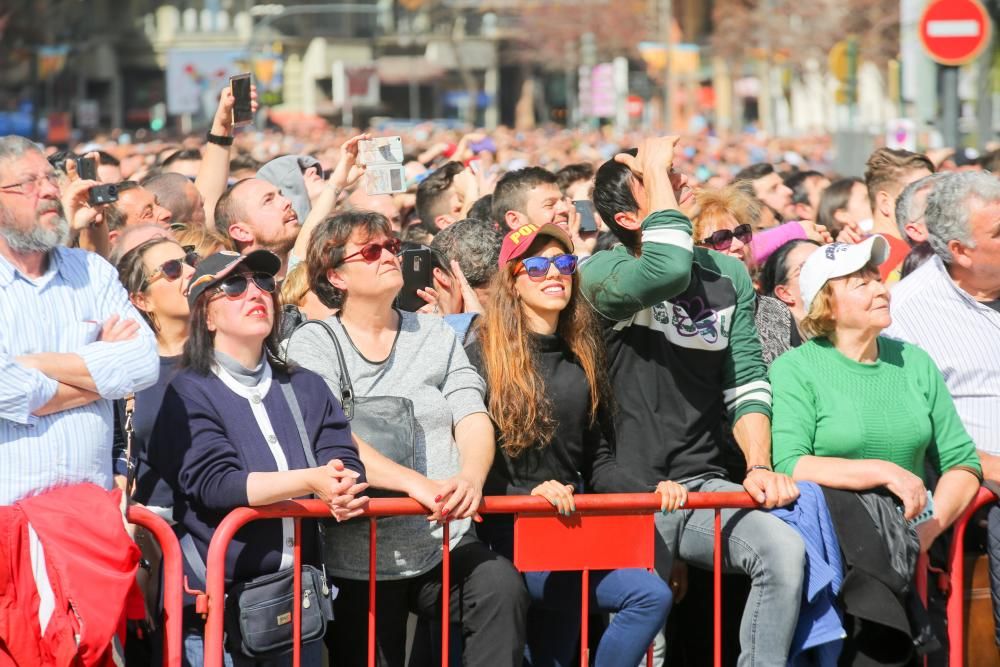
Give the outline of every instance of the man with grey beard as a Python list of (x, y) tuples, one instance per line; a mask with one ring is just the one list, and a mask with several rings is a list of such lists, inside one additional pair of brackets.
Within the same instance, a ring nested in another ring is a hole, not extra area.
[[(0, 444), (0, 507), (59, 486), (88, 482), (109, 489), (112, 485), (112, 450), (113, 416), (112, 401), (151, 385), (158, 377), (158, 360), (154, 337), (130, 302), (112, 266), (96, 254), (64, 246), (70, 226), (64, 214), (55, 173), (37, 146), (21, 136), (0, 137)], [(68, 185), (64, 198), (73, 227), (80, 229), (96, 218), (97, 212), (86, 204), (91, 181), (77, 181)], [(45, 605), (44, 584), (38, 588)]]

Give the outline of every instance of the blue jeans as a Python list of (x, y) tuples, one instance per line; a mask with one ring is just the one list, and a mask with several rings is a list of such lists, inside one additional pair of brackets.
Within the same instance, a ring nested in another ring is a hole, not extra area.
[[(204, 636), (194, 632), (189, 632), (184, 635), (183, 646), (183, 659), (182, 663), (184, 667), (203, 667), (205, 662), (204, 655)], [(233, 655), (225, 650), (224, 655), (224, 667), (290, 667), (292, 663), (292, 654), (264, 660), (256, 660), (239, 655)], [(301, 663), (302, 667), (319, 667), (322, 663), (322, 641), (318, 640), (302, 646)]]
[[(751, 590), (741, 620), (739, 667), (785, 667), (799, 612), (805, 565), (805, 546), (799, 534), (781, 520), (762, 510), (722, 510), (723, 569), (727, 572), (743, 572), (751, 578)], [(677, 557), (691, 565), (709, 570), (713, 569), (714, 535), (714, 510), (680, 510), (671, 514), (655, 514), (655, 524), (662, 542), (657, 543), (656, 570), (665, 579), (670, 576), (673, 559)], [(684, 485), (692, 492), (718, 492), (743, 490), (743, 486), (721, 479), (691, 481)]]
[[(659, 576), (641, 569), (622, 569), (610, 571), (595, 571), (590, 573), (590, 605), (592, 610), (615, 613), (598, 646), (594, 663), (596, 667), (636, 667), (659, 630), (663, 628), (672, 602), (672, 592)], [(533, 667), (565, 667), (577, 662), (575, 651), (580, 629), (581, 597), (581, 574), (577, 572), (526, 572), (523, 576), (533, 603), (533, 612), (528, 630), (528, 663)]]

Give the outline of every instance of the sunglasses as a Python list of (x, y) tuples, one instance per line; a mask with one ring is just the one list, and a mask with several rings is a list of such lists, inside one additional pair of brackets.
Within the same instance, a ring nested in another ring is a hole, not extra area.
[(251, 280), (260, 290), (266, 293), (273, 293), (276, 288), (276, 281), (275, 276), (267, 273), (256, 272), (251, 274), (239, 274), (227, 277), (219, 284), (215, 291), (221, 293), (230, 298), (237, 298), (243, 295), (247, 290)]
[(367, 262), (373, 262), (377, 260), (381, 257), (383, 248), (393, 255), (397, 255), (401, 249), (401, 240), (393, 238), (380, 243), (369, 243), (365, 245), (358, 251), (342, 258), (340, 264), (359, 255)]
[(700, 245), (708, 246), (718, 251), (724, 251), (730, 248), (734, 238), (738, 239), (744, 244), (749, 244), (752, 239), (753, 232), (750, 224), (742, 224), (731, 230), (726, 229), (717, 231), (712, 234), (701, 241)]
[(152, 283), (161, 278), (164, 278), (171, 282), (175, 281), (183, 275), (185, 265), (195, 268), (201, 257), (192, 250), (186, 252), (183, 259), (173, 259), (163, 263), (145, 280), (142, 286), (142, 290), (147, 289)]
[(562, 275), (572, 275), (576, 271), (578, 260), (577, 255), (567, 254), (563, 254), (552, 257), (546, 257), (542, 256), (530, 257), (521, 260), (521, 267), (531, 280), (539, 281), (545, 278), (549, 271), (550, 265), (555, 265), (558, 272)]

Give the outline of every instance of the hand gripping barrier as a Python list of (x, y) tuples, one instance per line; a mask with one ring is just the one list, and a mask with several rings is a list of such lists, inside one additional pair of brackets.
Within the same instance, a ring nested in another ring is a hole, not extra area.
[(127, 510), (127, 522), (146, 529), (157, 541), (163, 553), (162, 565), (163, 583), (163, 612), (162, 623), (164, 639), (163, 654), (163, 664), (167, 667), (181, 667), (183, 633), (182, 626), (183, 600), (183, 566), (180, 545), (170, 525), (160, 517), (140, 505), (130, 505)]
[[(575, 498), (577, 512), (569, 518), (558, 517), (553, 506), (541, 497), (503, 496), (484, 498), (480, 514), (516, 514), (515, 530), (533, 538), (549, 536), (534, 549), (524, 541), (516, 548), (515, 562), (525, 569), (581, 569), (582, 573), (581, 665), (587, 666), (588, 571), (595, 569), (612, 569), (620, 567), (652, 567), (653, 513), (660, 509), (660, 497), (655, 494), (609, 494), (605, 495), (580, 495)], [(218, 525), (209, 548), (207, 562), (207, 583), (203, 609), (207, 609), (204, 650), (206, 667), (222, 667), (225, 587), (225, 553), (236, 531), (250, 521), (291, 517), (295, 519), (294, 588), (296, 599), (301, 596), (301, 518), (329, 518), (329, 508), (319, 500), (283, 501), (259, 508), (237, 508)], [(721, 575), (722, 571), (721, 508), (752, 508), (756, 504), (744, 492), (690, 493), (684, 509), (715, 509), (714, 588), (714, 666), (722, 667)], [(370, 521), (368, 664), (375, 665), (376, 543), (376, 517), (401, 515), (425, 515), (427, 511), (414, 500), (407, 499), (372, 499), (362, 520)], [(449, 666), (449, 615), (450, 577), (449, 528), (445, 523), (443, 532), (441, 625), (442, 667)], [(564, 541), (554, 543), (564, 545), (570, 537), (588, 548), (583, 560), (571, 549), (561, 549), (561, 553), (552, 553), (552, 541), (555, 537)], [(301, 605), (293, 606), (293, 636), (301, 638)], [(645, 546), (637, 550), (630, 540), (621, 539), (622, 525)], [(293, 651), (293, 666), (301, 665), (301, 645), (296, 641)]]

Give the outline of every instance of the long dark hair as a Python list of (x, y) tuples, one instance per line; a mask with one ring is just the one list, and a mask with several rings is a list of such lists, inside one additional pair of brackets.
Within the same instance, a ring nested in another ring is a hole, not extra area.
[[(215, 290), (207, 289), (197, 299), (191, 310), (188, 338), (185, 342), (179, 368), (192, 370), (201, 375), (210, 375), (215, 364), (214, 344), (215, 334), (208, 328), (208, 307)], [(278, 294), (276, 290), (270, 295), (273, 307), (274, 319), (271, 330), (264, 342), (265, 357), (273, 369), (288, 372), (289, 366), (280, 353), (280, 340), (279, 336), (282, 314)]]
[[(499, 270), (493, 279), (490, 300), (484, 316), (480, 319), (478, 332), (489, 399), (489, 412), (501, 435), (501, 447), (512, 459), (528, 448), (537, 444), (544, 447), (550, 442), (557, 426), (551, 401), (546, 394), (544, 383), (532, 352), (527, 319), (515, 286), (515, 275), (519, 262), (514, 261)], [(568, 304), (560, 314), (557, 331), (582, 368), (589, 384), (590, 424), (596, 423), (599, 405), (607, 396), (604, 345), (592, 311), (579, 295), (579, 273), (572, 276), (572, 293)]]
[(793, 239), (783, 244), (768, 257), (760, 271), (758, 276), (759, 292), (765, 296), (773, 296), (776, 286), (787, 284), (789, 269), (787, 262), (787, 257), (794, 249), (803, 244), (811, 244), (819, 248), (819, 243), (809, 239)]
[(832, 236), (836, 236), (844, 226), (836, 220), (835, 215), (838, 211), (847, 208), (855, 184), (865, 184), (863, 180), (853, 177), (849, 177), (836, 180), (827, 187), (821, 195), (818, 207), (816, 223), (826, 226)]

